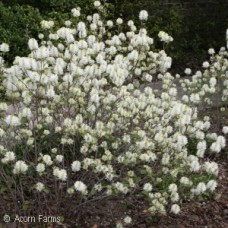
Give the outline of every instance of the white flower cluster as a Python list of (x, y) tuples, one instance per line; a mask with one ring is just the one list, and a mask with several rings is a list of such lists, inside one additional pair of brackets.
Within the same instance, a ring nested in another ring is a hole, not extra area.
[(11, 151), (7, 152), (6, 152), (4, 156), (5, 157), (1, 159), (2, 164), (3, 163), (7, 163), (11, 161), (14, 161), (15, 160), (15, 156), (14, 152), (9, 152)]
[(26, 173), (28, 169), (28, 165), (23, 161), (20, 160), (16, 162), (14, 166), (13, 173), (16, 174), (24, 174)]
[(71, 10), (73, 17), (80, 17), (80, 8), (78, 7), (79, 8), (75, 8)]
[(6, 115), (5, 122), (5, 123), (11, 126), (19, 126), (21, 123), (20, 124), (20, 120), (17, 116), (9, 115), (7, 117)]
[[(225, 106), (222, 108), (223, 112), (227, 104), (228, 100), (228, 53), (226, 49), (222, 47), (217, 55), (215, 54), (215, 50), (211, 48), (207, 51), (211, 55), (210, 62), (203, 62), (203, 66), (204, 70), (202, 71), (198, 71), (192, 75), (191, 79), (184, 79), (180, 80), (183, 91), (189, 94), (190, 98), (190, 102), (198, 105), (202, 107), (205, 104), (211, 106)], [(191, 75), (191, 69), (187, 68), (185, 71), (186, 75)]]
[(2, 43), (0, 46), (0, 52), (4, 52), (2, 53), (6, 52), (9, 52), (9, 45), (5, 43)]
[(74, 186), (75, 190), (80, 192), (86, 194), (87, 190), (87, 186), (82, 182), (80, 181), (76, 181), (74, 184)]
[(148, 18), (148, 12), (146, 10), (142, 10), (139, 14), (139, 19), (142, 21), (146, 21)]
[(41, 22), (41, 27), (46, 30), (50, 29), (54, 26), (54, 22), (52, 21), (48, 21), (44, 20), (42, 21)]
[(35, 185), (35, 189), (39, 192), (42, 192), (44, 189), (44, 184), (40, 182), (39, 182)]
[[(7, 105), (1, 104), (0, 130), (1, 138), (0, 154), (3, 167), (10, 167), (14, 174), (26, 174), (29, 168), (34, 175), (35, 189), (42, 194), (43, 190), (50, 186), (49, 182), (53, 184), (53, 178), (58, 188), (73, 196), (82, 194), (84, 201), (87, 195), (91, 198), (95, 194), (124, 194), (127, 198), (127, 193), (141, 193), (149, 200), (151, 213), (164, 213), (170, 211), (176, 214), (180, 212), (180, 207), (176, 204), (184, 195), (199, 194), (216, 189), (216, 185), (213, 181), (218, 174), (218, 167), (216, 163), (205, 161), (204, 156), (208, 148), (217, 153), (226, 145), (224, 136), (207, 133), (210, 126), (209, 118), (199, 119), (197, 105), (203, 95), (194, 91), (179, 101), (174, 77), (167, 70), (171, 67), (172, 59), (162, 50), (157, 52), (152, 49), (153, 39), (148, 36), (145, 28), (137, 28), (132, 20), (128, 22), (129, 31), (121, 32), (123, 20), (119, 18), (116, 22), (104, 21), (100, 15), (96, 13), (87, 17), (87, 21), (82, 21), (78, 18), (77, 24), (67, 21), (64, 26), (53, 33), (43, 36), (40, 42), (32, 38), (28, 43), (31, 52), (28, 57), (16, 57), (13, 66), (3, 69), (6, 94), (11, 100), (15, 100), (13, 114), (7, 114)], [(203, 87), (212, 92), (219, 72), (224, 72), (225, 60), (218, 59), (221, 54), (215, 57), (221, 62), (213, 65), (203, 74), (213, 74)], [(162, 90), (160, 94), (153, 90), (150, 85), (156, 77), (162, 81)], [(158, 36), (166, 43), (172, 42), (172, 37), (161, 31)], [(188, 148), (193, 139), (196, 143), (196, 155), (192, 155)], [(43, 21), (41, 26), (47, 30), (54, 26), (53, 22)], [(140, 11), (140, 20), (145, 21), (149, 14), (145, 11)], [(192, 82), (201, 82), (202, 73), (197, 73)], [(71, 10), (74, 17), (80, 17), (80, 8)], [(197, 181), (197, 177), (205, 177), (209, 183)], [(126, 217), (123, 223), (130, 224), (132, 218)], [(94, 6), (100, 8), (100, 2), (95, 1)], [(172, 203), (171, 210), (167, 207)], [(227, 134), (227, 128), (222, 131)], [(183, 189), (179, 192), (179, 185)], [(117, 27), (119, 34), (115, 33)]]
[(224, 134), (228, 134), (228, 126), (224, 126), (222, 130), (222, 131)]
[(95, 1), (94, 4), (95, 7), (100, 7), (101, 5), (100, 1)]
[(173, 38), (165, 32), (164, 31), (160, 31), (158, 35), (158, 36), (160, 39), (162, 41), (166, 43), (169, 43), (173, 41)]
[(66, 181), (67, 177), (67, 173), (65, 169), (54, 168), (53, 173), (54, 176), (60, 180), (65, 181)]

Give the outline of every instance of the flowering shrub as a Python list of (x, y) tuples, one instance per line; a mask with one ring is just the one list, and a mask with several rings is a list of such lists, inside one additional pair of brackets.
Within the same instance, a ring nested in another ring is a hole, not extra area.
[[(228, 73), (227, 75), (228, 69), (228, 54), (227, 50), (223, 46), (217, 55), (213, 49), (209, 49), (209, 54), (211, 55), (210, 62), (204, 61), (203, 64), (204, 72), (198, 71), (191, 77), (191, 80), (187, 79), (181, 80), (183, 89), (191, 95), (190, 100), (195, 104), (206, 104), (210, 106), (213, 105), (213, 100), (214, 100), (212, 95), (217, 94), (217, 98), (216, 103), (222, 105), (222, 104), (227, 105), (228, 97)], [(191, 74), (191, 70), (186, 68), (185, 73), (189, 75)], [(186, 100), (184, 96), (183, 100)]]
[[(189, 96), (185, 95), (181, 98), (185, 102), (189, 102), (193, 105), (196, 105), (201, 108), (210, 107), (217, 107), (217, 115), (218, 119), (217, 120), (219, 129), (221, 130), (220, 122), (221, 112), (226, 110), (228, 106), (228, 53), (226, 48), (222, 47), (217, 55), (214, 49), (211, 48), (207, 51), (210, 55), (210, 62), (207, 61), (203, 62), (202, 67), (204, 68), (203, 72), (198, 70), (194, 75), (192, 75), (191, 79), (184, 79), (180, 80), (182, 88)], [(184, 72), (188, 75), (191, 75), (191, 69), (187, 68)], [(226, 35), (228, 41), (228, 29)]]
[[(214, 152), (220, 152), (226, 143), (224, 137), (208, 133), (210, 123), (207, 118), (199, 120), (197, 108), (178, 100), (174, 77), (166, 71), (171, 67), (171, 59), (164, 50), (153, 52), (153, 39), (147, 36), (145, 24), (149, 14), (145, 11), (140, 12), (141, 28), (137, 29), (133, 21), (128, 21), (129, 31), (125, 33), (121, 32), (123, 21), (120, 17), (115, 21), (105, 21), (102, 16), (103, 8), (99, 1), (94, 4), (100, 14), (96, 13), (87, 17), (87, 21), (80, 21), (80, 9), (73, 9), (71, 14), (79, 20), (76, 25), (67, 21), (63, 27), (54, 32), (47, 33), (54, 26), (53, 22), (45, 21), (41, 23), (46, 35), (40, 34), (41, 42), (32, 38), (27, 42), (32, 53), (27, 57), (16, 57), (13, 66), (6, 68), (1, 64), (7, 96), (12, 101), (10, 107), (5, 103), (0, 103), (1, 117), (1, 144), (0, 148), (1, 164), (0, 168), (1, 180), (7, 188), (7, 195), (14, 203), (17, 214), (29, 200), (31, 204), (35, 198), (37, 211), (50, 209), (53, 199), (61, 202), (54, 207), (58, 211), (69, 197), (74, 203), (71, 207), (72, 212), (90, 200), (100, 200), (108, 196), (142, 197), (149, 202), (148, 212), (154, 214), (164, 214), (170, 211), (176, 214), (180, 212), (179, 203), (186, 199), (215, 190), (217, 184), (215, 179), (218, 174), (218, 166), (215, 162), (205, 161), (203, 156), (210, 146)], [(149, 85), (157, 78), (163, 82), (162, 93), (158, 95)], [(188, 140), (193, 138), (197, 141), (196, 156), (188, 152)], [(159, 36), (162, 41), (168, 43), (173, 39), (164, 32), (160, 32)], [(131, 217), (124, 217), (125, 224), (131, 223)], [(209, 137), (210, 141), (205, 140)]]

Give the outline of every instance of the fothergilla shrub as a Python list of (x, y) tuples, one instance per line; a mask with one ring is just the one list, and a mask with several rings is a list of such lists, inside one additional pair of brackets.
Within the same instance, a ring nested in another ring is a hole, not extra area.
[[(28, 57), (16, 57), (13, 66), (6, 68), (1, 58), (1, 66), (4, 77), (4, 84), (10, 104), (0, 103), (1, 112), (0, 181), (5, 186), (4, 199), (13, 202), (12, 207), (5, 206), (5, 211), (20, 213), (25, 209), (24, 205), (30, 205), (30, 213), (39, 213), (52, 210), (57, 213), (68, 215), (89, 202), (115, 196), (129, 198), (138, 197), (148, 203), (148, 214), (179, 213), (181, 201), (214, 191), (217, 185), (218, 165), (203, 158), (209, 147), (216, 147), (215, 152), (220, 152), (226, 143), (224, 137), (209, 133), (210, 123), (207, 118), (200, 121), (197, 108), (178, 99), (174, 77), (166, 71), (171, 67), (171, 59), (164, 50), (153, 52), (153, 39), (147, 36), (146, 25), (148, 14), (145, 10), (138, 15), (142, 25), (138, 29), (132, 21), (128, 21), (129, 31), (124, 34), (121, 30), (123, 21), (120, 17), (115, 21), (107, 21), (102, 17), (104, 6), (95, 1), (98, 12), (88, 17), (86, 21), (80, 21), (80, 9), (73, 8), (72, 12), (76, 25), (67, 20), (63, 27), (54, 32), (54, 23), (50, 21), (41, 21), (43, 33), (39, 35), (40, 40), (31, 39), (27, 42), (31, 51)], [(162, 92), (157, 94), (150, 86), (151, 82), (158, 79), (162, 81)], [(188, 151), (188, 139), (196, 139), (197, 147), (194, 155)], [(166, 44), (172, 41), (172, 37), (161, 31), (158, 36)], [(1, 52), (8, 51), (8, 46), (4, 43), (0, 47)], [(126, 222), (131, 222), (131, 217), (125, 217)], [(73, 203), (67, 206), (69, 199)], [(205, 139), (210, 136), (210, 141)]]
[[(226, 48), (222, 47), (218, 53), (215, 53), (215, 51), (212, 47), (208, 51), (210, 57), (210, 61), (205, 61), (202, 65), (203, 69), (201, 72), (200, 70), (193, 74), (192, 75), (191, 69), (187, 68), (185, 71), (186, 74), (191, 76), (191, 77), (180, 80), (183, 91), (185, 91), (185, 94), (182, 98), (183, 102), (187, 102), (189, 104), (200, 107), (201, 109), (205, 109), (213, 107), (216, 107), (215, 111), (217, 116), (217, 126), (220, 131), (222, 127), (221, 124), (221, 120), (222, 114), (227, 110), (228, 106), (228, 53)], [(228, 40), (228, 31), (227, 29), (226, 39)]]

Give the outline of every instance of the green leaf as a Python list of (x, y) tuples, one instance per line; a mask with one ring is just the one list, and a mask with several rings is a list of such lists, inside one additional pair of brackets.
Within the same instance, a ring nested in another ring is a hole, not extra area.
[(23, 205), (23, 210), (27, 211), (25, 210), (29, 209), (30, 205), (30, 202), (29, 201), (25, 201)]
[(64, 216), (60, 216), (60, 222), (63, 223), (65, 219)]

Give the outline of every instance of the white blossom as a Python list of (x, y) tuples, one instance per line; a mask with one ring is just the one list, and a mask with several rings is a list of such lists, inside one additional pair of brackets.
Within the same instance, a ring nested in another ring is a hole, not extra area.
[(3, 159), (1, 159), (2, 163), (7, 163), (15, 160), (16, 157), (15, 156), (14, 152), (9, 151), (7, 152), (6, 152)]
[(41, 173), (45, 171), (45, 165), (42, 163), (38, 163), (36, 167), (36, 171), (39, 173)]
[(176, 192), (177, 190), (177, 185), (175, 184), (170, 184), (169, 187), (169, 191), (172, 192)]
[(148, 18), (148, 12), (145, 10), (141, 10), (143, 11), (140, 11), (139, 15), (139, 19), (143, 21), (146, 21)]
[(0, 52), (9, 52), (9, 45), (5, 43), (2, 43), (0, 46)]
[(175, 214), (179, 214), (180, 212), (180, 206), (176, 204), (173, 204), (171, 208), (171, 212)]
[(131, 224), (132, 222), (132, 218), (130, 216), (126, 216), (124, 219), (124, 223), (127, 224)]
[(190, 68), (186, 68), (185, 70), (185, 74), (190, 75), (191, 73), (191, 69)]
[(44, 184), (40, 182), (38, 182), (35, 186), (36, 190), (40, 192), (42, 192), (44, 189)]
[(10, 125), (11, 126), (19, 126), (21, 123), (18, 117), (13, 115), (8, 115), (5, 119), (6, 124)]
[(206, 186), (208, 190), (209, 189), (210, 191), (214, 191), (215, 190), (217, 186), (217, 182), (214, 180), (210, 180), (207, 184)]
[(152, 190), (152, 185), (150, 183), (146, 183), (145, 185), (144, 183), (143, 189), (144, 191), (149, 192)]
[(24, 174), (26, 173), (28, 169), (28, 165), (23, 161), (20, 160), (16, 162), (14, 166), (13, 173), (16, 174), (21, 174), (19, 173)]
[(166, 43), (169, 43), (173, 41), (173, 38), (166, 33), (167, 32), (161, 31), (158, 33), (158, 38), (159, 36), (160, 40)]
[(79, 17), (80, 15), (80, 10), (75, 8), (71, 10), (73, 17)]
[(121, 18), (118, 18), (116, 21), (117, 24), (120, 25), (124, 22), (123, 21)]
[(34, 50), (38, 49), (39, 45), (38, 47), (38, 43), (34, 38), (30, 38), (32, 39), (29, 39), (28, 44), (30, 50)]
[(74, 161), (71, 165), (72, 170), (73, 172), (77, 172), (80, 171), (81, 167), (81, 165), (80, 161)]
[(94, 4), (95, 7), (100, 7), (101, 5), (100, 1), (95, 1)]
[(56, 167), (53, 169), (53, 175), (57, 178), (62, 181), (66, 181), (67, 177), (67, 173), (65, 169), (60, 169)]
[(44, 155), (42, 158), (43, 162), (48, 166), (52, 165), (53, 163), (53, 162), (50, 156), (48, 155)]
[(74, 184), (74, 186), (75, 190), (81, 192), (81, 193), (85, 193), (87, 191), (87, 187), (84, 183), (80, 181), (76, 181)]
[(222, 130), (222, 131), (224, 134), (228, 134), (228, 126), (224, 126)]
[(56, 161), (60, 163), (62, 162), (64, 158), (63, 155), (57, 155), (55, 158)]

